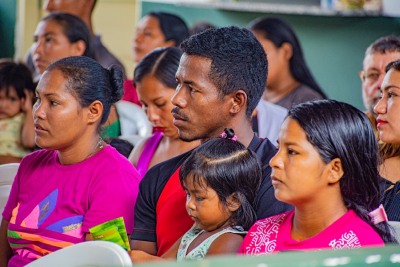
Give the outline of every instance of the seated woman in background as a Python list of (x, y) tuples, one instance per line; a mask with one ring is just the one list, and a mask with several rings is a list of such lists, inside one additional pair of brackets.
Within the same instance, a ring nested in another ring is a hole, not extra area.
[(287, 118), (283, 123), (279, 137), (279, 150), (270, 162), (272, 169), (271, 177), (277, 200), (294, 205), (296, 210), (260, 220), (253, 225), (245, 238), (239, 251), (245, 254), (266, 254), (288, 250), (330, 249), (354, 248), (368, 246), (383, 246), (385, 242), (395, 242), (385, 218), (383, 208), (378, 208), (380, 203), (377, 145), (375, 135), (366, 115), (349, 104), (331, 100), (322, 100), (300, 104), (290, 110)]
[[(186, 24), (182, 18), (174, 14), (165, 12), (150, 12), (138, 21), (135, 35), (132, 41), (132, 45), (133, 59), (134, 63), (138, 63), (149, 53), (156, 48), (167, 47), (178, 47), (183, 40), (189, 37), (189, 30)], [(132, 80), (126, 80), (124, 83), (124, 93), (123, 100), (129, 101), (140, 105), (135, 87)]]
[(28, 68), (24, 64), (15, 62), (8, 60), (1, 60), (0, 63), (0, 164), (19, 162), (26, 154), (30, 153), (35, 146), (35, 136), (32, 112), (32, 103), (35, 87), (32, 79), (32, 75)]
[(374, 112), (378, 115), (376, 119), (377, 127), (380, 141), (384, 142), (380, 150), (383, 159), (383, 163), (381, 166), (381, 175), (388, 180), (390, 184), (384, 195), (383, 204), (388, 214), (389, 221), (400, 221), (400, 115), (400, 60), (390, 63), (386, 68), (386, 74), (381, 86), (381, 98), (374, 108)]
[(62, 58), (72, 56), (85, 56), (93, 58), (93, 53), (91, 40), (91, 36), (89, 30), (83, 21), (78, 17), (70, 14), (59, 12), (54, 12), (42, 18), (38, 24), (34, 34), (34, 43), (32, 46), (32, 57), (35, 68), (40, 75), (42, 74), (51, 63)]
[(300, 43), (295, 33), (288, 23), (279, 18), (272, 18), (267, 17), (255, 19), (248, 24), (248, 28), (253, 32), (258, 40), (262, 45), (267, 55), (269, 64), (267, 83), (267, 87), (262, 98), (265, 100), (283, 107), (289, 109), (297, 104), (312, 100), (324, 99), (326, 96), (313, 77), (305, 61)]
[(138, 192), (139, 175), (130, 162), (110, 146), (105, 144), (100, 135), (100, 128), (107, 118), (112, 104), (120, 99), (122, 95), (123, 74), (121, 69), (116, 67), (106, 70), (94, 60), (87, 57), (68, 57), (52, 63), (42, 75), (36, 90), (37, 100), (33, 108), (33, 113), (37, 145), (42, 149), (25, 156), (21, 163), (13, 184), (9, 198), (2, 214), (0, 237), (0, 266), (24, 266), (30, 262), (47, 254), (67, 246), (92, 239), (88, 229), (94, 226), (119, 217), (123, 216), (128, 234), (133, 228), (133, 212)]
[(198, 146), (201, 142), (197, 141), (190, 142), (182, 141), (178, 136), (178, 130), (173, 124), (173, 117), (171, 112), (173, 106), (170, 100), (174, 94), (177, 83), (175, 76), (182, 53), (177, 47), (166, 47), (157, 49), (153, 51), (141, 60), (135, 69), (134, 75), (134, 79), (140, 101), (145, 112), (149, 120), (153, 125), (154, 132), (153, 136), (142, 141), (137, 144), (129, 157), (130, 160), (142, 176), (142, 178), (148, 169), (158, 163), (174, 157)]
[[(86, 56), (94, 59), (94, 54), (92, 46), (92, 39), (89, 30), (84, 22), (78, 17), (70, 14), (59, 12), (52, 12), (41, 20), (37, 26), (34, 36), (34, 43), (32, 47), (32, 56), (35, 67), (38, 73), (42, 74), (51, 63), (62, 58), (72, 56)], [(126, 136), (133, 135), (138, 133), (137, 124), (135, 120), (129, 120), (124, 116), (127, 112), (131, 112), (131, 108), (125, 113), (124, 105), (119, 102), (112, 105), (109, 117), (108, 117), (103, 130), (102, 135), (103, 139), (110, 138), (115, 138), (122, 135)], [(135, 114), (140, 120), (145, 114)]]

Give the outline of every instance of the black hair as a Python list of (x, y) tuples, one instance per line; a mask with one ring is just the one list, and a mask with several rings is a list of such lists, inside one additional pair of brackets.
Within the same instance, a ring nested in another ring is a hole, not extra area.
[(181, 48), (183, 52), (189, 55), (194, 55), (207, 58), (211, 60), (211, 68), (208, 75), (219, 91), (221, 97), (238, 90), (243, 90), (247, 96), (246, 116), (250, 118), (253, 111), (260, 100), (265, 89), (268, 65), (265, 53), (261, 45), (250, 31), (246, 29), (233, 26), (225, 27), (207, 30), (190, 37), (181, 44)]
[(342, 197), (347, 208), (355, 211), (357, 215), (371, 226), (382, 238), (386, 242), (395, 242), (395, 240), (391, 235), (387, 222), (383, 222), (378, 224), (374, 224), (368, 214), (379, 206), (381, 198), (381, 194), (379, 186), (380, 177), (378, 170), (378, 145), (371, 125), (368, 118), (363, 112), (348, 104), (333, 100), (320, 100), (303, 103), (296, 106), (289, 111), (288, 117), (297, 121), (306, 134), (308, 140), (315, 148), (324, 162), (328, 163), (336, 158), (340, 159), (343, 170), (343, 176), (340, 180), (340, 186)]
[(18, 62), (13, 62), (12, 60), (4, 59), (0, 61), (0, 90), (6, 90), (7, 97), (11, 88), (14, 88), (17, 94), (20, 99), (26, 97), (24, 90), (25, 89), (34, 93), (35, 89), (35, 85), (33, 81), (32, 74), (29, 69), (24, 63)]
[(113, 147), (122, 155), (127, 158), (128, 158), (134, 147), (129, 141), (119, 138), (108, 138), (104, 141)]
[(50, 64), (46, 71), (49, 72), (56, 69), (61, 71), (67, 80), (66, 87), (78, 100), (82, 107), (88, 107), (93, 101), (98, 100), (103, 104), (103, 112), (99, 127), (99, 131), (102, 124), (104, 124), (109, 116), (111, 105), (121, 99), (123, 92), (123, 73), (121, 67), (114, 65), (107, 69), (103, 68), (100, 64), (93, 59), (82, 56), (75, 56), (63, 58)]
[(149, 12), (147, 16), (152, 16), (156, 18), (159, 22), (160, 28), (165, 38), (165, 41), (173, 40), (175, 42), (175, 46), (179, 46), (182, 41), (189, 37), (189, 30), (186, 24), (182, 18), (174, 14), (169, 13), (165, 12)]
[(63, 34), (66, 36), (70, 43), (75, 43), (82, 40), (85, 44), (85, 50), (82, 56), (86, 56), (89, 57), (94, 58), (94, 54), (92, 42), (91, 34), (87, 26), (82, 19), (74, 15), (62, 12), (52, 12), (40, 20), (44, 22), (47, 21), (54, 21), (62, 27)]
[(178, 84), (175, 78), (175, 75), (179, 66), (180, 56), (181, 58), (182, 53), (179, 48), (173, 47), (166, 47), (160, 48), (154, 50), (148, 54), (139, 62), (134, 71), (134, 82), (136, 83), (140, 82), (146, 76), (150, 74), (157, 78), (161, 82), (167, 87), (175, 89)]
[(385, 71), (386, 73), (390, 71), (388, 70), (395, 69), (396, 71), (400, 71), (400, 60), (396, 60), (396, 61), (391, 62), (385, 67)]
[(290, 64), (290, 72), (297, 81), (308, 86), (313, 90), (319, 93), (324, 98), (326, 98), (326, 94), (322, 90), (315, 80), (305, 61), (301, 45), (292, 27), (285, 21), (279, 18), (271, 17), (261, 17), (263, 18), (258, 18), (252, 21), (248, 24), (248, 28), (253, 31), (259, 32), (263, 34), (264, 38), (272, 42), (275, 46), (279, 48), (285, 43), (291, 44), (292, 50), (292, 56), (289, 62)]
[(381, 37), (380, 37), (371, 44), (370, 44), (366, 50), (365, 55), (366, 56), (367, 55), (376, 53), (385, 54), (388, 52), (400, 52), (400, 37), (392, 35)]
[(256, 213), (254, 209), (255, 198), (262, 179), (262, 170), (259, 162), (254, 152), (248, 149), (240, 142), (232, 140), (232, 135), (226, 131), (228, 138), (211, 138), (193, 151), (183, 164), (179, 173), (181, 185), (183, 186), (187, 179), (192, 179), (197, 185), (210, 187), (215, 190), (221, 203), (228, 205), (226, 199), (234, 193), (241, 206), (236, 211), (232, 213), (230, 220), (232, 226), (242, 226), (246, 231), (256, 221)]

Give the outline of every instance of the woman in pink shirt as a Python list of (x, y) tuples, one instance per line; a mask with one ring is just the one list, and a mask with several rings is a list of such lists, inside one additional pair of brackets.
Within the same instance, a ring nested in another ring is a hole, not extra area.
[(380, 199), (377, 148), (377, 143), (371, 126), (365, 114), (348, 104), (332, 100), (322, 100), (301, 104), (291, 109), (282, 126), (278, 141), (279, 150), (270, 162), (272, 169), (271, 177), (277, 199), (293, 205), (294, 210), (258, 221), (252, 226), (239, 249), (239, 253), (248, 254), (268, 254), (280, 251), (292, 250), (356, 248), (366, 246), (382, 246), (387, 242), (395, 242), (390, 233), (383, 208), (378, 208)]
[(67, 57), (50, 64), (42, 75), (36, 90), (36, 102), (33, 107), (33, 117), (35, 128), (35, 142), (42, 149), (25, 156), (21, 162), (6, 205), (2, 214), (0, 237), (0, 266), (18, 267), (23, 266), (43, 256), (65, 247), (92, 239), (88, 229), (94, 226), (123, 216), (128, 234), (133, 230), (134, 208), (138, 192), (139, 174), (125, 157), (104, 142), (100, 136), (101, 126), (105, 123), (110, 112), (110, 106), (122, 97), (123, 70), (116, 66), (108, 70), (104, 68), (91, 58), (78, 56), (80, 57)]

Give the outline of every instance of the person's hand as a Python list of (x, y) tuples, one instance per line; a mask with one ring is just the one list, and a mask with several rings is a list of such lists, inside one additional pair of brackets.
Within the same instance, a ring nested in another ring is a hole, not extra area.
[(31, 112), (33, 107), (33, 92), (30, 91), (26, 89), (24, 89), (25, 97), (21, 99), (22, 105), (21, 103), (21, 108), (24, 113)]
[(139, 263), (153, 261), (162, 260), (161, 258), (152, 255), (140, 250), (133, 250), (129, 251), (129, 254), (133, 263)]

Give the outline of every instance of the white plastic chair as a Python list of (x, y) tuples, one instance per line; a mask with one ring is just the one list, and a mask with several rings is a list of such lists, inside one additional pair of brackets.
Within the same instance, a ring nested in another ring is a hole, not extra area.
[(0, 165), (0, 186), (5, 185), (12, 185), (14, 179), (19, 167), (19, 163), (7, 163), (9, 164), (4, 164)]
[(147, 117), (144, 111), (137, 105), (133, 103), (126, 101), (121, 100), (115, 104), (118, 115), (120, 120), (121, 134), (120, 138), (126, 140), (130, 142), (134, 145), (139, 141), (145, 138), (150, 136), (152, 133), (152, 126)]
[(5, 205), (6, 205), (13, 181), (17, 172), (19, 167), (19, 163), (10, 163), (8, 164), (4, 164), (0, 165), (0, 214), (2, 213)]
[(25, 267), (96, 267), (132, 267), (132, 263), (129, 254), (120, 246), (112, 242), (99, 240), (97, 241), (88, 241), (80, 243), (58, 250), (30, 263)]

